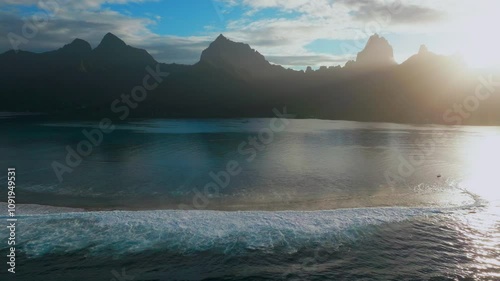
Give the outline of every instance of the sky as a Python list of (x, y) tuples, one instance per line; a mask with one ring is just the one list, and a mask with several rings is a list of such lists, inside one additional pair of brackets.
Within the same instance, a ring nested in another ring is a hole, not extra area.
[(396, 61), (402, 62), (419, 50), (420, 45), (425, 44), (432, 52), (448, 55), (461, 55), (468, 64), (474, 67), (485, 67), (500, 66), (500, 38), (496, 29), (500, 24), (500, 1), (490, 0), (443, 0), (439, 1), (421, 0), (240, 0), (0, 0), (0, 54), (12, 48), (14, 44), (21, 50), (40, 52), (57, 49), (77, 38), (85, 39), (95, 48), (107, 32), (111, 32), (121, 38), (129, 45), (145, 49), (161, 62), (170, 63), (193, 64), (199, 60), (201, 52), (221, 33), (233, 41), (246, 43), (264, 55), (270, 62), (297, 69), (308, 67), (343, 65), (362, 50), (368, 38), (375, 33), (385, 37), (394, 48)]

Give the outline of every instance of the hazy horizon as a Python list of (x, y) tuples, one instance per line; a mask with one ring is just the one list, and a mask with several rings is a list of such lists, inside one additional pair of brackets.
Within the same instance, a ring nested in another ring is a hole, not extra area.
[[(499, 43), (487, 31), (496, 24), (490, 7), (498, 4), (493, 1), (441, 1), (437, 3), (430, 1), (407, 1), (402, 4), (397, 1), (330, 1), (326, 0), (308, 1), (247, 1), (225, 0), (187, 1), (180, 3), (165, 1), (149, 1), (125, 0), (121, 1), (87, 0), (76, 3), (58, 0), (56, 8), (51, 8), (49, 0), (42, 1), (27, 0), (23, 1), (6, 1), (0, 4), (2, 9), (0, 31), (5, 34), (12, 33), (22, 35), (24, 20), (37, 15), (48, 14), (47, 21), (44, 17), (34, 36), (18, 47), (25, 51), (42, 52), (56, 49), (68, 43), (68, 39), (80, 38), (89, 42), (95, 48), (105, 34), (111, 31), (130, 45), (148, 50), (156, 60), (166, 63), (193, 64), (197, 62), (201, 51), (221, 33), (233, 41), (247, 43), (262, 54), (272, 63), (295, 69), (304, 69), (308, 66), (314, 67), (341, 65), (354, 58), (372, 34), (377, 33), (387, 38), (394, 48), (396, 62), (401, 63), (417, 52), (422, 43), (435, 53), (445, 55), (460, 55), (471, 68), (491, 68), (500, 64)], [(0, 37), (0, 53), (13, 48), (8, 36)]]
[[(334, 67), (336, 66), (345, 67), (349, 61), (355, 61), (357, 54), (348, 61), (342, 64), (334, 65), (324, 65), (314, 66), (307, 64), (303, 66), (294, 68), (288, 68), (299, 71), (306, 70), (309, 66), (314, 70), (318, 70), (322, 67)], [(67, 43), (63, 45), (58, 48), (44, 51), (36, 52), (32, 52), (39, 54), (55, 51), (65, 46), (70, 44), (76, 40), (82, 40), (90, 44), (88, 41), (83, 38), (72, 38)], [(246, 42), (240, 42), (232, 40), (221, 33), (209, 43), (206, 47), (207, 48), (216, 40), (221, 36), (235, 43), (242, 43), (248, 45)], [(386, 38), (375, 33), (369, 37), (363, 45), (365, 48), (367, 43), (372, 37), (379, 36), (383, 39)], [(394, 58), (396, 63), (399, 64), (403, 63), (409, 59), (413, 56), (418, 54), (419, 50), (403, 61), (398, 61)], [(275, 63), (268, 58), (264, 55), (264, 56), (269, 63), (279, 66), (288, 67), (285, 65)], [(447, 57), (452, 57), (460, 61), (464, 58), (459, 55), (450, 55)], [(97, 48), (102, 41), (102, 39), (97, 45), (93, 46), (91, 45), (92, 49)], [(199, 58), (196, 62), (189, 64), (183, 64), (191, 66), (199, 62)], [(170, 64), (172, 62), (157, 61), (160, 63)], [(419, 48), (428, 47), (424, 44), (420, 44)], [(432, 52), (432, 50), (428, 51), (437, 55), (448, 56)], [(260, 53), (258, 50), (249, 45), (252, 49)], [(155, 56), (146, 49), (143, 49), (149, 53), (154, 57)], [(137, 47), (132, 45), (131, 45), (126, 42), (124, 43), (132, 47)], [(30, 52), (29, 50), (24, 50), (20, 49), (16, 51), (25, 51)], [(477, 68), (480, 69), (486, 69), (490, 67)], [(117, 36), (110, 32), (105, 33)], [(5, 52), (9, 52), (16, 49), (11, 49)], [(391, 46), (392, 48), (391, 42), (388, 42)], [(200, 52), (200, 58), (202, 53)], [(176, 64), (174, 61), (172, 64)], [(104, 35), (103, 37), (103, 38), (107, 35)], [(364, 50), (362, 48), (360, 51)]]

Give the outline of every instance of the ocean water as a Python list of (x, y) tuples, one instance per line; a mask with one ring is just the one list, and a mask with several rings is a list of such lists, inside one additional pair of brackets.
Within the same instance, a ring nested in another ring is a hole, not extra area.
[[(72, 166), (66, 160), (68, 149), (77, 151), (79, 143), (88, 139), (82, 131), (95, 132), (98, 121), (60, 121), (17, 117), (0, 120), (0, 164), (6, 175), (0, 175), (0, 183), (5, 186), (7, 166), (16, 168), (18, 214), (16, 275), (7, 273), (7, 264), (0, 272), (0, 280), (500, 280), (500, 193), (498, 187), (498, 162), (500, 158), (500, 127), (454, 127), (313, 120), (288, 120), (279, 126), (271, 119), (193, 120), (137, 120), (116, 123), (114, 132), (104, 133), (90, 153)], [(53, 167), (55, 162), (71, 168), (71, 172), (63, 173), (60, 181)], [(0, 203), (2, 221), (6, 221), (6, 203)], [(6, 241), (9, 234), (2, 226), (0, 241)], [(0, 244), (0, 252), (7, 253), (7, 242)]]

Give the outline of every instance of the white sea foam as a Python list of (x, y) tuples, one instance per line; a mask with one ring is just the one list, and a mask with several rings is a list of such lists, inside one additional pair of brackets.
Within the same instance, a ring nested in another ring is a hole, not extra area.
[[(59, 207), (42, 205), (32, 204), (16, 204), (16, 215), (32, 215), (41, 214), (60, 213), (79, 212), (83, 212), (84, 210), (79, 208)], [(8, 212), (8, 204), (5, 202), (0, 202), (0, 214), (3, 216), (7, 216)]]
[[(265, 118), (250, 118), (246, 119), (205, 119), (201, 120), (191, 119), (160, 119), (136, 120), (124, 123), (115, 124), (115, 130), (129, 130), (146, 133), (172, 134), (213, 133), (246, 133), (259, 132), (260, 129), (269, 127), (269, 122), (273, 119)], [(427, 125), (412, 125), (389, 123), (378, 123), (347, 121), (321, 120), (312, 119), (291, 119), (289, 124), (286, 129), (287, 132), (307, 133), (316, 132), (326, 132), (334, 130), (370, 130), (375, 133), (396, 133), (400, 134), (418, 131), (422, 133), (429, 133), (447, 131), (464, 131), (480, 133), (485, 131), (490, 132), (487, 128), (480, 127)], [(56, 127), (91, 128), (98, 128), (98, 123), (94, 122), (58, 122), (42, 124), (45, 126)]]
[(20, 217), (18, 223), (22, 229), (22, 233), (19, 237), (20, 247), (28, 255), (34, 257), (56, 252), (70, 252), (87, 249), (91, 255), (110, 254), (121, 255), (148, 250), (167, 250), (185, 254), (207, 250), (236, 255), (244, 251), (280, 251), (292, 253), (308, 245), (339, 245), (353, 242), (369, 234), (371, 229), (382, 224), (400, 222), (418, 216), (429, 215), (440, 211), (436, 209), (420, 208), (368, 208), (310, 212), (298, 211), (268, 212), (259, 211), (241, 212), (199, 211), (119, 211), (39, 214)]

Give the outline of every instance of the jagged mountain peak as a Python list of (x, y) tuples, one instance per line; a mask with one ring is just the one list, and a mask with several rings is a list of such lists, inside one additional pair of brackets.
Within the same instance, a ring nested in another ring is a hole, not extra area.
[(421, 55), (429, 54), (429, 51), (426, 45), (421, 45), (419, 49), (419, 50), (418, 54)]
[(395, 64), (394, 53), (393, 48), (385, 38), (378, 35), (379, 34), (373, 34), (369, 39), (365, 47), (362, 51), (357, 54), (356, 64), (359, 66), (373, 67), (388, 66)]
[(99, 47), (104, 48), (102, 47), (109, 48), (107, 47), (111, 48), (122, 47), (126, 46), (126, 43), (118, 37), (115, 35), (109, 32), (103, 37), (98, 47), (99, 49)]
[(221, 34), (210, 44), (208, 49), (223, 49), (221, 48), (228, 49), (234, 49), (238, 48), (243, 50), (244, 49), (248, 50), (246, 51), (252, 50), (250, 51), (257, 52), (254, 50), (247, 44), (233, 41), (229, 39), (222, 34)]
[(223, 42), (230, 41), (229, 39), (222, 34), (220, 34), (216, 39), (214, 42), (221, 42), (221, 41)]
[(78, 53), (85, 54), (91, 52), (92, 48), (90, 44), (86, 41), (78, 38), (75, 38), (71, 43), (67, 44), (60, 49), (62, 51), (68, 53)]
[(100, 44), (92, 52), (89, 59), (90, 65), (104, 68), (112, 66), (125, 65), (152, 65), (156, 64), (156, 60), (145, 50), (129, 46), (122, 40), (113, 34), (108, 32), (103, 38)]
[(221, 34), (210, 44), (208, 48), (203, 51), (201, 55), (200, 62), (210, 65), (217, 68), (220, 68), (241, 73), (250, 74), (254, 75), (262, 71), (266, 71), (272, 65), (260, 53), (253, 49), (247, 44), (232, 41)]

